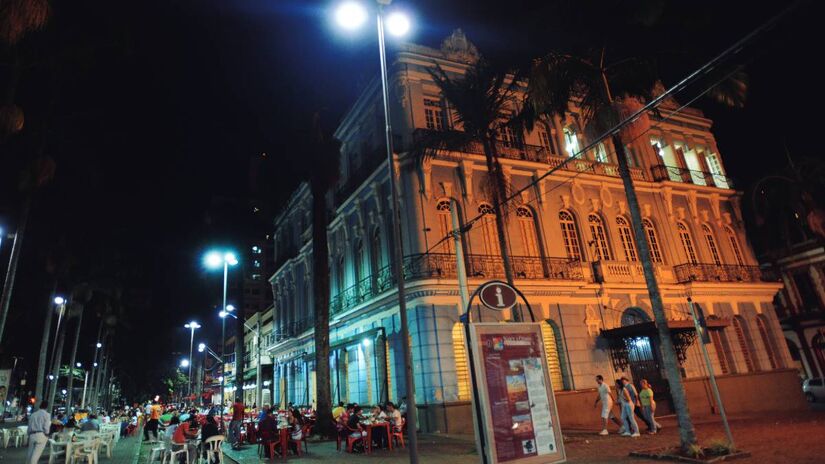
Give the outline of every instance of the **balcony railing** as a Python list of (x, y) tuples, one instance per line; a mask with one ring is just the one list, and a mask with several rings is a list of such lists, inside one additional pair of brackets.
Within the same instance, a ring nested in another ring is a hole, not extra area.
[[(584, 280), (581, 263), (564, 258), (513, 256), (511, 259), (516, 279)], [(340, 292), (331, 299), (330, 304), (331, 315), (337, 314), (377, 296), (395, 287), (396, 283), (391, 266), (386, 266), (377, 273)], [(405, 280), (437, 279), (453, 279), (457, 278), (455, 255), (446, 253), (406, 255), (403, 265)], [(505, 276), (502, 257), (486, 255), (466, 255), (465, 264), (469, 278), (496, 278), (503, 279)]]
[(651, 173), (654, 181), (669, 181), (696, 184), (694, 185), (711, 186), (726, 189), (733, 189), (733, 181), (727, 176), (700, 171), (692, 170), (673, 166), (657, 165), (651, 168)]
[[(642, 264), (639, 262), (617, 261), (611, 260), (598, 261), (593, 263), (594, 273), (594, 282), (619, 283), (645, 283), (645, 279)], [(655, 276), (662, 278), (661, 266), (654, 264), (653, 267)]]
[(702, 263), (690, 264), (675, 265), (674, 270), (675, 278), (677, 282), (682, 283), (694, 281), (699, 282), (757, 282), (762, 281), (762, 276), (758, 266), (724, 265)]
[[(522, 160), (548, 164), (552, 167), (557, 167), (570, 158), (554, 154), (544, 147), (509, 141), (499, 140), (496, 146), (498, 154), (501, 158), (517, 160)], [(602, 163), (586, 159), (577, 158), (568, 162), (561, 167), (562, 170), (614, 177), (619, 177), (618, 166), (614, 164)], [(463, 146), (460, 150), (467, 153), (484, 155), (483, 145), (478, 142), (473, 142)], [(642, 181), (648, 180), (643, 170), (638, 168), (630, 168), (631, 177), (635, 180)], [(434, 131), (417, 129), (415, 137), (420, 140), (425, 141)]]

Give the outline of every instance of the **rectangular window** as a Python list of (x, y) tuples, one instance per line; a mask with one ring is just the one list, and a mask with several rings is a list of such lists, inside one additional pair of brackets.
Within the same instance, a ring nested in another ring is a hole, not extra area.
[(554, 136), (551, 131), (545, 129), (541, 129), (539, 132), (539, 138), (541, 146), (552, 154), (557, 155), (558, 153), (556, 148)]
[(424, 98), (426, 129), (442, 131), (446, 127), (443, 109), (439, 100)]
[(603, 163), (609, 163), (609, 159), (606, 148), (604, 143), (600, 142), (594, 149), (594, 158), (596, 162)]

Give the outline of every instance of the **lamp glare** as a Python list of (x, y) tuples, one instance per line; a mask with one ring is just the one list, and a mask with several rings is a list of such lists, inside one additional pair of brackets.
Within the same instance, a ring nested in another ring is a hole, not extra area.
[(339, 6), (336, 11), (335, 15), (337, 23), (343, 28), (349, 30), (354, 30), (359, 28), (367, 21), (367, 11), (361, 4), (353, 1), (348, 1)]
[(385, 25), (389, 33), (398, 37), (406, 35), (410, 29), (410, 22), (408, 17), (401, 13), (393, 13), (387, 17)]

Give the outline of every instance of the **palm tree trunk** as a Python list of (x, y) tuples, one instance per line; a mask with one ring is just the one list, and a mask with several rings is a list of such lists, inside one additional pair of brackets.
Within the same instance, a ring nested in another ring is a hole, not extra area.
[(245, 310), (241, 308), (236, 311), (236, 331), (235, 354), (236, 361), (235, 364), (235, 385), (236, 389), (234, 394), (235, 398), (243, 398), (243, 391), (241, 387), (243, 386), (245, 361), (244, 363), (244, 353), (245, 343), (244, 332)]
[(697, 442), (695, 431), (688, 408), (686, 396), (677, 359), (664, 310), (662, 299), (650, 257), (650, 251), (643, 226), (641, 213), (634, 185), (630, 174), (625, 147), (619, 134), (613, 134), (612, 140), (616, 150), (620, 175), (625, 189), (635, 240), (646, 283), (660, 343), (660, 351), (670, 389), (679, 428), (681, 446), (684, 451)]
[(62, 360), (62, 355), (65, 338), (66, 328), (68, 324), (68, 315), (66, 315), (67, 319), (58, 329), (56, 349), (54, 355), (51, 372), (54, 377), (51, 382), (47, 399), (51, 410), (54, 406), (54, 400), (59, 380), (59, 371)]
[(36, 378), (35, 397), (38, 401), (42, 401), (43, 397), (45, 381), (47, 374), (48, 349), (51, 330), (51, 325), (54, 312), (53, 303), (57, 285), (56, 280), (48, 302), (46, 314), (44, 320), (44, 327), (41, 341), (37, 372)]
[(73, 345), (70, 357), (68, 382), (67, 383), (67, 393), (66, 410), (67, 414), (70, 414), (73, 403), (73, 394), (74, 372), (77, 351), (79, 340), (81, 333), (81, 328), (83, 319), (84, 305), (78, 305), (80, 308), (78, 316)]
[(23, 205), (19, 222), (11, 250), (8, 270), (6, 275), (2, 293), (0, 296), (0, 343), (2, 343), (6, 318), (8, 313), (14, 285), (22, 247), (32, 202), (33, 193), (27, 193)]
[[(495, 140), (485, 139), (483, 145), (488, 171), (493, 178), (494, 199), (493, 204), (498, 241), (507, 283), (512, 286), (514, 285), (514, 276), (509, 251), (506, 229), (506, 222), (503, 212), (502, 205), (505, 204), (507, 188), (503, 171), (498, 158)], [(512, 317), (515, 322), (521, 321), (520, 313), (514, 309), (512, 311)]]
[[(326, 185), (321, 185), (321, 179), (312, 181), (312, 218), (313, 286), (315, 359), (316, 383), (316, 403), (317, 417), (322, 418), (331, 417), (331, 391), (329, 354), (330, 350), (329, 325), (329, 299), (330, 295), (329, 262), (327, 228), (328, 222), (326, 200)], [(327, 419), (318, 420), (316, 425), (319, 435), (325, 437), (332, 437), (334, 431), (332, 425)]]

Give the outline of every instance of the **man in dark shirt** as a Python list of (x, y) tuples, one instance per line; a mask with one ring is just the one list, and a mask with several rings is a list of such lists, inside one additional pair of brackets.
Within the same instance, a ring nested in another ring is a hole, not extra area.
[(240, 431), (244, 417), (244, 406), (241, 397), (237, 397), (234, 404), (232, 406), (232, 419), (229, 427), (231, 442), (234, 449), (240, 446)]

